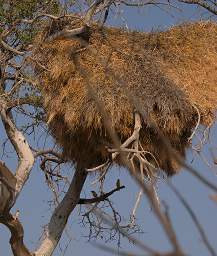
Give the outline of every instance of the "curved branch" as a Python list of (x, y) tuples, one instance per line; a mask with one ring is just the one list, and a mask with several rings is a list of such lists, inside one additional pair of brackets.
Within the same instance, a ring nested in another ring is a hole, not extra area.
[(32, 255), (27, 248), (23, 242), (24, 232), (22, 225), (18, 219), (9, 213), (6, 216), (2, 217), (0, 217), (0, 223), (4, 224), (10, 230), (11, 234), (10, 242), (13, 253), (14, 256), (32, 256)]
[(15, 191), (16, 181), (17, 181), (13, 174), (7, 167), (4, 163), (0, 161), (0, 202), (0, 216), (5, 214), (5, 212), (9, 212), (14, 203), (15, 197)]
[(22, 133), (22, 132), (18, 130), (12, 120), (12, 117), (5, 102), (4, 101), (0, 101), (0, 113), (5, 129), (6, 132), (17, 154), (19, 162), (18, 165), (15, 176), (16, 180), (17, 179), (15, 191), (15, 199), (17, 198), (28, 178), (34, 163), (34, 157), (32, 152), (26, 139)]

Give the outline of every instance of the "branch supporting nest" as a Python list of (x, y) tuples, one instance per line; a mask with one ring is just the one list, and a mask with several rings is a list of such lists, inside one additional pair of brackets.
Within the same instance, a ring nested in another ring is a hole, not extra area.
[[(110, 154), (111, 152), (111, 160), (107, 160), (105, 163), (90, 169), (86, 169), (88, 173), (89, 172), (98, 171), (103, 171), (103, 175), (99, 176), (101, 177), (93, 183), (95, 183), (105, 177), (106, 173), (107, 173), (108, 169), (114, 160), (122, 153), (128, 153), (127, 158), (130, 162), (135, 172), (135, 165), (140, 165), (140, 172), (142, 168), (144, 172), (145, 170), (145, 175), (148, 179), (155, 178), (154, 170), (158, 169), (159, 167), (158, 161), (152, 153), (144, 150), (140, 142), (140, 131), (142, 127), (141, 118), (140, 114), (137, 112), (135, 112), (134, 117), (135, 122), (134, 126), (134, 130), (131, 136), (118, 148), (109, 148), (107, 149)], [(154, 164), (151, 163), (147, 160), (146, 155), (148, 155), (152, 157)]]

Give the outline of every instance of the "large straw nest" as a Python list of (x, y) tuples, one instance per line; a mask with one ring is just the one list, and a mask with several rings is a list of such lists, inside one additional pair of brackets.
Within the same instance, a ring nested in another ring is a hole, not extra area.
[[(104, 125), (102, 111), (99, 106), (103, 105), (106, 115), (111, 121), (113, 127), (123, 143), (133, 132), (134, 124), (134, 111), (138, 110), (142, 115), (143, 124), (140, 134), (140, 139), (143, 149), (153, 154), (158, 161), (160, 167), (168, 174), (173, 174), (179, 168), (162, 146), (158, 133), (154, 127), (158, 127), (168, 139), (173, 147), (183, 156), (188, 145), (188, 139), (196, 125), (199, 111), (202, 123), (208, 125), (213, 122), (215, 109), (217, 105), (217, 24), (209, 22), (200, 22), (193, 24), (185, 24), (172, 28), (165, 32), (148, 33), (134, 32), (127, 32), (122, 29), (93, 26), (81, 35), (71, 39), (61, 39), (50, 42), (43, 41), (39, 35), (37, 39), (35, 57), (40, 63), (46, 66), (47, 70), (36, 68), (37, 73), (41, 80), (41, 90), (44, 96), (49, 127), (58, 144), (62, 147), (64, 156), (75, 163), (82, 164), (86, 167), (93, 167), (106, 161), (108, 157), (107, 146), (112, 147), (112, 141)], [(151, 160), (150, 154), (146, 157)], [(49, 29), (54, 32), (55, 28)], [(120, 164), (120, 159), (116, 160)]]

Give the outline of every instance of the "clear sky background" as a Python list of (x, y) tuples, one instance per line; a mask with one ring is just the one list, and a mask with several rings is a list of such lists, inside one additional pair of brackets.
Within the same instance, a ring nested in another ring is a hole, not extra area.
[[(24, 226), (25, 234), (25, 241), (28, 247), (32, 249), (37, 247), (43, 226), (47, 224), (51, 212), (49, 202), (52, 198), (52, 194), (50, 190), (46, 185), (44, 176), (36, 163), (29, 180), (12, 211), (20, 210), (20, 218)], [(135, 29), (143, 31), (149, 31), (153, 29), (166, 29), (175, 24), (183, 22), (187, 20), (193, 21), (197, 20), (201, 17), (206, 18), (208, 17), (205, 12), (191, 6), (186, 6), (183, 11), (178, 10), (169, 13), (157, 7), (147, 7), (142, 9), (132, 8), (126, 8), (121, 15), (112, 16), (113, 18), (108, 21), (109, 24), (123, 26), (127, 24), (130, 29)], [(217, 205), (207, 197), (213, 193), (184, 170), (179, 174), (171, 179), (172, 181), (191, 205), (203, 225), (210, 240), (217, 251)], [(204, 256), (209, 255), (202, 242), (200, 236), (186, 211), (171, 190), (168, 188), (166, 180), (160, 180), (158, 186), (158, 192), (160, 199), (167, 202), (178, 237), (185, 251), (189, 255), (198, 256)], [(81, 216), (79, 216), (79, 208), (77, 208), (70, 218), (67, 228), (67, 234), (64, 235), (59, 246), (54, 254), (55, 256), (88, 255), (100, 256), (109, 254), (96, 248), (87, 241), (88, 231), (88, 227), (83, 227), (81, 223)], [(144, 233), (135, 236), (147, 244), (159, 250), (169, 250), (170, 246), (158, 222), (153, 215), (152, 209), (145, 198), (141, 202), (138, 212), (137, 221), (141, 226)], [(111, 197), (115, 205), (127, 220), (133, 206), (138, 188), (129, 176), (126, 170), (115, 167), (108, 174), (106, 186), (108, 190), (114, 187), (116, 179), (120, 177), (122, 183), (127, 187)], [(196, 156), (192, 165), (201, 173), (216, 184), (216, 179), (217, 167), (209, 168), (200, 157)], [(8, 241), (10, 237), (8, 230), (4, 226), (0, 226), (0, 256), (10, 256), (12, 255)], [(202, 154), (211, 162), (210, 149), (214, 148), (217, 154), (217, 124), (211, 130), (210, 141), (204, 148)], [(138, 253), (139, 251), (134, 245), (129, 243), (126, 239), (121, 239), (121, 248), (127, 250)], [(96, 178), (91, 176), (86, 182), (83, 195), (90, 196), (89, 192), (95, 188), (90, 183)], [(16, 162), (9, 152), (7, 157), (3, 158), (8, 166), (15, 170)], [(39, 130), (42, 135), (37, 143), (41, 146), (46, 135), (43, 130)], [(5, 136), (3, 128), (0, 123), (0, 137), (1, 143)], [(189, 163), (193, 158), (193, 154), (189, 150), (187, 160)], [(115, 241), (107, 244), (117, 249)], [(70, 167), (65, 171), (70, 177)], [(19, 121), (21, 125), (24, 121), (21, 117)], [(2, 148), (0, 148), (0, 153), (2, 156)], [(66, 252), (63, 251), (68, 244)], [(126, 18), (121, 20), (120, 16)]]

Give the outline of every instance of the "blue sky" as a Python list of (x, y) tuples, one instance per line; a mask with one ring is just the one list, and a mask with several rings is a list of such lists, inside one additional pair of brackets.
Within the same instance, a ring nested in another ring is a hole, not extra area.
[[(27, 184), (23, 190), (13, 210), (20, 209), (20, 218), (24, 226), (25, 234), (25, 241), (28, 247), (32, 249), (36, 248), (44, 225), (47, 223), (51, 212), (48, 201), (52, 199), (52, 194), (45, 183), (44, 176), (36, 164)], [(136, 8), (126, 8), (123, 13), (115, 18), (109, 19), (108, 22), (113, 25), (126, 26), (133, 30), (149, 31), (153, 29), (165, 29), (175, 24), (190, 20), (192, 21), (200, 19), (201, 15), (205, 17), (204, 12), (193, 7), (186, 6), (183, 11), (177, 10), (172, 14), (157, 8), (144, 8), (139, 10)], [(212, 192), (199, 182), (186, 171), (182, 171), (180, 174), (172, 178), (172, 181), (191, 205), (203, 225), (210, 240), (214, 245), (217, 251), (217, 205), (212, 202), (208, 197)], [(161, 199), (167, 202), (177, 234), (181, 244), (188, 255), (199, 255), (204, 256), (209, 255), (203, 245), (200, 237), (188, 214), (170, 189), (168, 188), (166, 180), (161, 180), (158, 185), (158, 192)], [(70, 218), (67, 228), (68, 235), (64, 234), (63, 238), (54, 255), (59, 256), (63, 255), (67, 256), (76, 255), (95, 255), (93, 256), (110, 255), (105, 252), (100, 251), (88, 242), (87, 243), (88, 227), (84, 227), (80, 224), (81, 218), (78, 214), (80, 209), (76, 209)], [(169, 250), (170, 246), (158, 222), (153, 215), (151, 208), (146, 199), (144, 198), (141, 203), (138, 213), (137, 220), (141, 227), (144, 233), (136, 236), (144, 242), (160, 250)], [(133, 205), (138, 188), (129, 176), (126, 170), (115, 167), (108, 174), (106, 187), (112, 189), (118, 177), (120, 177), (121, 181), (127, 188), (113, 195), (111, 199), (114, 201), (116, 207), (128, 218)], [(212, 170), (206, 166), (200, 158), (197, 156), (193, 163), (194, 167), (211, 181), (216, 182), (217, 167)], [(0, 226), (0, 256), (8, 256), (12, 255), (10, 251), (8, 242), (10, 235), (6, 227)], [(210, 143), (205, 146), (203, 150), (203, 155), (211, 161), (209, 151), (211, 147), (216, 149), (217, 133), (217, 126), (215, 125), (211, 130)], [(129, 250), (133, 252), (140, 252), (134, 245), (123, 239), (121, 243), (122, 249)], [(89, 195), (89, 191), (94, 190), (91, 183), (94, 179), (92, 175), (86, 182), (83, 195)], [(9, 158), (5, 158), (6, 163), (14, 170), (16, 162), (8, 153)], [(65, 254), (63, 253), (65, 246), (68, 242), (70, 236), (71, 241)], [(4, 135), (4, 131), (0, 125), (1, 142)], [(189, 162), (193, 159), (190, 151), (187, 158)], [(116, 248), (116, 242), (107, 244)], [(45, 138), (44, 132), (40, 131), (43, 135), (41, 141)], [(70, 167), (65, 172), (70, 175)], [(125, 19), (120, 19), (121, 15)]]

